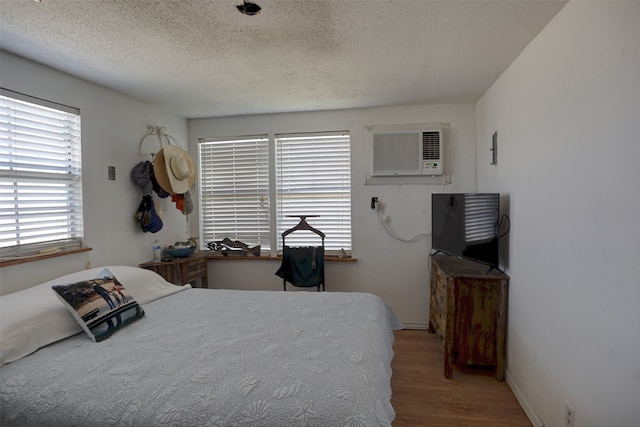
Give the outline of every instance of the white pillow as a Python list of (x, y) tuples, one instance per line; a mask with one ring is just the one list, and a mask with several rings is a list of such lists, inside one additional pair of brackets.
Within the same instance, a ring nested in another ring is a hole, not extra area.
[(108, 266), (90, 270), (86, 270), (93, 272), (90, 279), (105, 268), (109, 269), (118, 279), (138, 302), (140, 304), (145, 304), (168, 295), (182, 291), (191, 288), (191, 285), (179, 286), (166, 281), (162, 276), (150, 270), (135, 267), (123, 266)]
[(152, 271), (135, 267), (123, 266), (109, 266), (85, 270), (63, 276), (25, 290), (5, 295), (0, 297), (0, 365), (19, 359), (49, 344), (76, 334), (83, 330), (74, 318), (58, 299), (50, 285), (69, 283), (92, 279), (106, 267), (112, 272), (141, 305), (168, 295), (188, 289), (190, 284), (182, 287), (171, 284)]

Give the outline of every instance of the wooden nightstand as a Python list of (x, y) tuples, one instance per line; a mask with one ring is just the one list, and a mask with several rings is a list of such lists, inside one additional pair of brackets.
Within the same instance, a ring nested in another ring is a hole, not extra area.
[(195, 285), (195, 280), (200, 279), (202, 288), (208, 288), (207, 259), (207, 251), (196, 252), (187, 257), (181, 258), (175, 258), (170, 261), (161, 261), (157, 262), (151, 261), (139, 264), (139, 267), (151, 270), (157, 273), (169, 282), (182, 286), (188, 283)]

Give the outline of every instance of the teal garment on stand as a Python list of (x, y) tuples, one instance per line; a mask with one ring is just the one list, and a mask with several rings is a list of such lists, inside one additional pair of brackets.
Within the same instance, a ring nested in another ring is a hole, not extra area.
[(322, 246), (316, 247), (292, 247), (284, 246), (283, 257), (281, 266), (275, 274), (295, 286), (302, 287), (317, 287), (324, 284), (324, 249)]

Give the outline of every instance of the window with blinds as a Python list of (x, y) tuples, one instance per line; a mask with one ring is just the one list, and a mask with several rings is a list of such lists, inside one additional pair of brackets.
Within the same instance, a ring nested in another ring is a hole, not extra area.
[(29, 255), (45, 248), (55, 246), (65, 250), (83, 247), (82, 175), (81, 160), (81, 123), (79, 110), (2, 89), (0, 93), (0, 257), (7, 258)]
[[(203, 139), (199, 140), (201, 224), (201, 242), (206, 243), (228, 238), (250, 244), (260, 244), (263, 250), (281, 250), (281, 233), (299, 222), (299, 218), (288, 215), (319, 215), (308, 220), (309, 224), (325, 233), (325, 248), (329, 254), (343, 249), (350, 254), (351, 246), (350, 136), (345, 132), (306, 134), (281, 134), (274, 137), (263, 135), (253, 137), (224, 139)], [(310, 233), (298, 232), (287, 235), (287, 244), (294, 246), (318, 244), (317, 236)]]
[[(297, 224), (300, 219), (290, 215), (319, 215), (309, 219), (308, 223), (325, 234), (325, 250), (330, 251), (342, 250), (351, 252), (351, 190), (350, 167), (350, 137), (348, 133), (335, 133), (284, 135), (276, 135), (275, 139), (277, 156), (276, 166), (277, 186), (276, 195), (277, 201), (278, 235)], [(288, 235), (286, 239), (287, 246), (299, 246), (314, 244), (313, 234), (300, 231)], [(279, 240), (279, 251), (282, 243)]]
[(221, 140), (209, 139), (201, 140), (199, 144), (200, 175), (201, 241), (206, 243), (224, 239), (225, 237), (253, 245), (260, 244), (263, 249), (270, 249), (269, 158), (269, 140), (267, 136), (252, 137)]

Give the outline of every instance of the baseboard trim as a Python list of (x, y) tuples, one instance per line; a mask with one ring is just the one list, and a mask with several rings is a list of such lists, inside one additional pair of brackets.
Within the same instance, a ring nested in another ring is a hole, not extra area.
[(534, 427), (544, 427), (544, 424), (533, 408), (528, 401), (517, 384), (517, 383), (508, 370), (505, 370), (505, 377), (506, 381), (509, 386)]
[(403, 324), (403, 329), (416, 330), (427, 330), (428, 328), (428, 323), (412, 322), (402, 322)]

